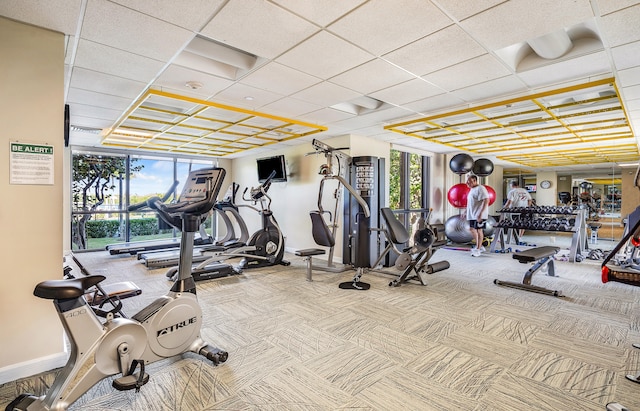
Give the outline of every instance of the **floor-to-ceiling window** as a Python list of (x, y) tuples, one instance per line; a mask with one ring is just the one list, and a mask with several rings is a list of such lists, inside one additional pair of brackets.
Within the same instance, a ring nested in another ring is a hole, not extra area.
[(412, 233), (423, 224), (427, 223), (430, 205), (429, 192), (428, 187), (430, 178), (429, 173), (429, 157), (417, 154), (395, 150), (391, 150), (390, 161), (390, 207), (396, 215)]
[[(175, 180), (181, 182), (171, 193), (170, 199), (177, 198), (192, 167), (199, 168), (212, 165), (212, 161), (207, 161), (157, 156), (138, 156), (74, 150), (72, 156), (72, 250), (87, 250), (104, 249), (106, 245), (120, 242), (139, 241), (180, 236), (180, 232), (159, 220), (155, 213), (147, 208), (132, 212), (127, 211), (130, 205), (143, 202), (153, 196), (163, 197), (170, 189)], [(209, 218), (205, 224), (207, 231), (211, 233), (212, 222)]]

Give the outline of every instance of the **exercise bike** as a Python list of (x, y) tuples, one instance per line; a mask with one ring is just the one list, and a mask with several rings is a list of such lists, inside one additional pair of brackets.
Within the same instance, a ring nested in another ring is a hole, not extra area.
[(226, 172), (221, 168), (209, 168), (191, 172), (178, 202), (174, 204), (165, 204), (157, 196), (146, 201), (167, 223), (182, 229), (178, 277), (167, 294), (156, 300), (129, 319), (108, 314), (105, 323), (101, 322), (85, 298), (86, 291), (106, 279), (101, 275), (91, 275), (73, 279), (43, 281), (35, 287), (34, 294), (39, 298), (52, 299), (71, 344), (71, 352), (68, 362), (58, 375), (45, 395), (38, 397), (28, 394), (21, 394), (6, 407), (6, 411), (65, 410), (88, 390), (105, 377), (122, 374), (111, 383), (116, 390), (138, 390), (149, 381), (149, 376), (145, 371), (145, 365), (190, 351), (202, 355), (217, 365), (227, 360), (228, 353), (206, 343), (200, 336), (202, 321), (202, 311), (197, 299), (195, 283), (191, 275), (191, 259), (195, 232), (214, 204)]

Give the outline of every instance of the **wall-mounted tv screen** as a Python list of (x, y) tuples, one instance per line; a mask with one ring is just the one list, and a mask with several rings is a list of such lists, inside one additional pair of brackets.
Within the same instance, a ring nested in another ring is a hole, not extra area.
[(257, 159), (257, 163), (258, 179), (260, 183), (264, 182), (270, 175), (275, 170), (275, 175), (271, 182), (283, 182), (287, 181), (287, 176), (285, 160), (284, 155), (280, 155), (272, 157)]
[(535, 193), (537, 188), (537, 186), (535, 185), (526, 185), (525, 188), (529, 193)]

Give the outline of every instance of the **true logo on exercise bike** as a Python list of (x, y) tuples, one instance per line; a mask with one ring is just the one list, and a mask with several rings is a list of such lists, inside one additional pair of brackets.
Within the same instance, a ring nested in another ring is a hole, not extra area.
[(186, 320), (165, 328), (158, 330), (157, 334), (157, 338), (158, 337), (169, 334), (178, 330), (184, 327), (198, 323), (197, 322), (197, 317), (193, 317), (191, 318)]

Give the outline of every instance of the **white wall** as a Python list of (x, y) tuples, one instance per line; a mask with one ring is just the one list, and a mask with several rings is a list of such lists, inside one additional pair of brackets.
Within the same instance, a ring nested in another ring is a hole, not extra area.
[[(537, 189), (535, 197), (536, 199), (536, 205), (541, 206), (545, 205), (548, 206), (556, 206), (558, 203), (558, 197), (557, 195), (558, 191), (557, 176), (555, 171), (551, 171), (549, 172), (541, 172), (537, 173), (536, 177), (537, 183)], [(540, 183), (545, 180), (551, 181), (551, 187), (547, 189), (541, 188)]]
[[(2, 118), (2, 143), (0, 147), (0, 190), (3, 194), (0, 218), (3, 234), (1, 238), (3, 285), (0, 289), (0, 323), (2, 327), (2, 340), (0, 352), (0, 383), (41, 372), (64, 364), (66, 357), (64, 353), (63, 332), (52, 302), (33, 296), (34, 286), (40, 281), (61, 277), (63, 249), (63, 188), (64, 46), (64, 35), (0, 18), (0, 91), (0, 111)], [(54, 185), (11, 185), (9, 168), (10, 150), (9, 144), (13, 141), (50, 145), (54, 147)]]

